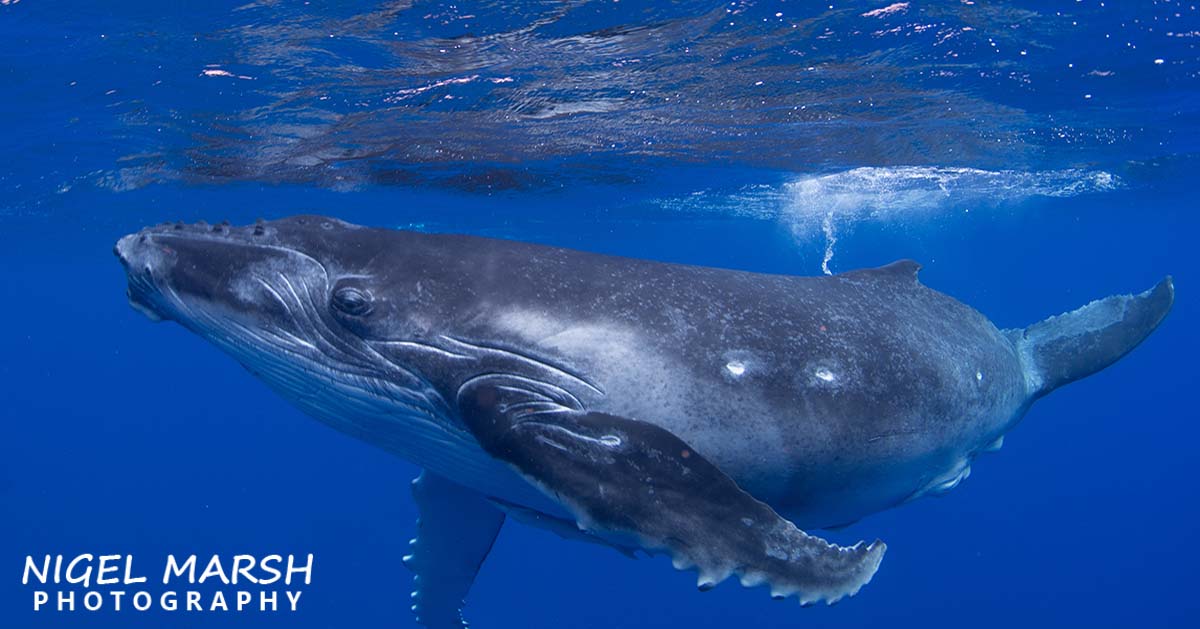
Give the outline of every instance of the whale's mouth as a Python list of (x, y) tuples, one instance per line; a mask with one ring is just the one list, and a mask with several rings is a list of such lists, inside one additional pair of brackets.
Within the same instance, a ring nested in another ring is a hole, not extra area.
[(143, 232), (122, 237), (115, 245), (113, 251), (125, 270), (128, 283), (126, 294), (129, 305), (155, 323), (168, 319), (156, 304), (161, 299), (154, 279), (154, 264), (151, 257), (161, 257), (161, 254), (154, 255), (147, 251), (151, 245)]
[(161, 322), (165, 320), (154, 308), (140, 301), (136, 295), (131, 290), (127, 290), (128, 303), (132, 308), (145, 316), (153, 322)]

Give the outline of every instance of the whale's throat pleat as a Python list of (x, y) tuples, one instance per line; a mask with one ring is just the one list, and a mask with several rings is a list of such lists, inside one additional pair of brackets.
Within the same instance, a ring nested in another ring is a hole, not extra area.
[[(522, 504), (547, 507), (548, 501), (503, 464), (488, 455), (441, 404), (432, 403), (437, 394), (430, 390), (416, 390), (385, 381), (373, 380), (350, 374), (338, 374), (319, 364), (299, 365), (294, 358), (280, 360), (262, 355), (253, 370), (274, 390), (305, 413), (342, 432), (383, 449), (415, 464), (450, 478), (476, 491)], [(321, 382), (313, 383), (314, 376)]]
[[(241, 363), (246, 369), (303, 412), (334, 429), (381, 448), (411, 462), (451, 478), (472, 489), (531, 507), (548, 507), (549, 501), (503, 464), (488, 456), (456, 419), (434, 387), (403, 365), (392, 363), (367, 347), (354, 347), (333, 335), (318, 316), (304, 286), (296, 286), (284, 292), (296, 330), (248, 327), (217, 308), (187, 308), (186, 326)], [(380, 374), (381, 365), (390, 369)]]

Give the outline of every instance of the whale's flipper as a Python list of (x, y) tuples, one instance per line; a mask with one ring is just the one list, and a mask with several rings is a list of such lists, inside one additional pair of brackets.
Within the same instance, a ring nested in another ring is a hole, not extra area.
[(1052, 317), (1021, 330), (1008, 331), (1022, 360), (1031, 395), (1040, 397), (1059, 387), (1098, 372), (1124, 356), (1151, 334), (1170, 311), (1174, 298), (1173, 280), (1168, 276), (1152, 288), (1138, 295), (1118, 295), (1095, 301), (1071, 312)]
[(490, 455), (513, 465), (522, 475), (571, 510), (580, 528), (601, 536), (633, 541), (651, 552), (669, 552), (677, 569), (698, 569), (698, 587), (705, 591), (735, 573), (746, 586), (767, 584), (776, 599), (796, 594), (804, 605), (822, 600), (832, 603), (856, 592), (872, 578), (886, 549), (881, 541), (841, 548), (804, 532), (737, 486), (735, 482), (678, 437), (655, 425), (623, 417), (578, 410), (555, 400), (556, 391), (531, 391), (510, 383), (491, 385), (476, 382), (459, 391), (459, 407), (468, 426)]
[(489, 552), (504, 520), (504, 514), (481, 495), (425, 470), (413, 483), (413, 495), (419, 509), (418, 534), (411, 542), (413, 552), (404, 558), (405, 565), (413, 571), (412, 609), (419, 623), (431, 629), (461, 629), (466, 626), (461, 614), (465, 598), (479, 568)]

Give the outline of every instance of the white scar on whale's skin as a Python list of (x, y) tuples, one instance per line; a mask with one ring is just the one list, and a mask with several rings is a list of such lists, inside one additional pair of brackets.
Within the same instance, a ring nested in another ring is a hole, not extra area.
[[(591, 408), (622, 416), (643, 416), (650, 407), (657, 413), (676, 418), (690, 435), (695, 446), (737, 473), (742, 469), (736, 452), (750, 442), (759, 453), (754, 466), (784, 465), (785, 452), (776, 446), (785, 439), (776, 425), (763, 423), (740, 443), (731, 443), (718, 432), (712, 430), (696, 411), (694, 401), (698, 393), (689, 387), (679, 386), (674, 376), (685, 368), (661, 359), (657, 353), (644, 351), (651, 344), (635, 330), (623, 325), (593, 320), (574, 320), (564, 324), (532, 310), (507, 310), (497, 313), (495, 323), (498, 329), (522, 339), (532, 347), (542, 348), (563, 355), (588, 355), (591, 369), (601, 381), (611, 383), (604, 388), (639, 389), (644, 393), (635, 397), (615, 397), (603, 394), (592, 400)], [(747, 469), (744, 474), (752, 485), (766, 493), (787, 492), (788, 479), (784, 476), (764, 475)], [(730, 362), (744, 366), (742, 375), (725, 368), (725, 373), (734, 379), (746, 377), (754, 362), (746, 351), (735, 351), (730, 354), (744, 357)], [(752, 412), (757, 415), (766, 414), (764, 410)], [(751, 422), (748, 416), (742, 423)]]

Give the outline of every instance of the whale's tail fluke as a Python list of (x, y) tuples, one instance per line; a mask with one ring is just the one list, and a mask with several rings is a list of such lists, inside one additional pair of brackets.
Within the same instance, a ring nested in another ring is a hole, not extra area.
[(1151, 289), (1136, 295), (1116, 295), (1092, 302), (1074, 311), (1051, 317), (1021, 330), (1008, 331), (1023, 362), (1030, 391), (1034, 397), (1040, 397), (1059, 387), (1098, 372), (1124, 356), (1151, 334), (1170, 311), (1174, 300), (1173, 280), (1168, 276)]

